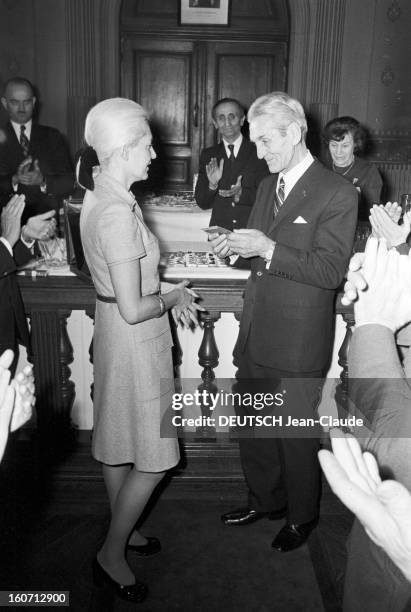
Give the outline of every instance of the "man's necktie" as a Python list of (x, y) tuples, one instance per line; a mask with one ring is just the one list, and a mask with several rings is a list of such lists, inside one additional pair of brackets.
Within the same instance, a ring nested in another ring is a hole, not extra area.
[(230, 154), (228, 158), (229, 164), (230, 169), (232, 169), (234, 164), (235, 159), (234, 152), (234, 145), (229, 143), (228, 148), (230, 150)]
[(283, 177), (281, 177), (278, 183), (276, 192), (275, 196), (274, 207), (274, 217), (277, 215), (281, 207), (284, 203), (285, 199), (285, 182)]
[(28, 157), (29, 149), (29, 141), (25, 133), (25, 129), (26, 129), (25, 125), (21, 125), (20, 128), (20, 144), (22, 148), (23, 152), (25, 158)]

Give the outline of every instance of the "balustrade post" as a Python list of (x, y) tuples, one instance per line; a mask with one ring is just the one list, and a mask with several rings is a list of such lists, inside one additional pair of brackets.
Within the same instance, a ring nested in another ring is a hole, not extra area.
[(70, 417), (75, 395), (75, 385), (70, 379), (71, 370), (69, 366), (73, 361), (73, 348), (67, 332), (67, 320), (72, 310), (59, 310), (53, 311), (33, 310), (30, 315), (31, 325), (31, 352), (29, 357), (34, 366), (34, 371), (36, 391), (36, 399), (37, 421), (39, 433), (43, 435), (50, 434), (50, 437), (56, 440), (60, 437), (58, 433), (68, 432), (70, 428)]
[[(200, 315), (203, 323), (203, 338), (198, 353), (199, 359), (199, 363), (203, 368), (201, 375), (203, 382), (197, 389), (201, 392), (205, 391), (209, 394), (214, 394), (218, 392), (217, 386), (213, 382), (215, 378), (214, 368), (218, 366), (219, 360), (219, 353), (215, 338), (214, 331), (215, 323), (221, 316), (220, 312), (208, 312)], [(196, 428), (196, 435), (202, 438), (215, 438), (216, 431), (214, 426), (203, 425)], [(214, 416), (209, 405), (200, 404), (202, 418), (210, 418)]]

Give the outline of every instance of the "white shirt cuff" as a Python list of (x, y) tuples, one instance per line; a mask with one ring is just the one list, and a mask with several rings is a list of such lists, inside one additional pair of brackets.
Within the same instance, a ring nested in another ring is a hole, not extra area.
[(7, 239), (3, 237), (0, 237), (0, 240), (5, 246), (9, 252), (12, 257), (13, 255), (13, 251), (11, 246)]
[(23, 228), (22, 228), (20, 236), (21, 241), (28, 249), (32, 250), (33, 246), (34, 246), (35, 240), (30, 241), (26, 241), (23, 237)]

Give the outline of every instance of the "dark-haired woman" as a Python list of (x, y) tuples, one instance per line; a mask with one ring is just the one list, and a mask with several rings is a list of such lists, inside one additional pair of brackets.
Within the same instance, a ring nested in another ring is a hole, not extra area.
[(351, 117), (346, 116), (336, 118), (327, 123), (322, 134), (323, 141), (327, 147), (328, 163), (332, 170), (350, 181), (357, 189), (359, 193), (358, 221), (368, 221), (371, 207), (376, 203), (380, 203), (383, 184), (381, 176), (375, 165), (360, 157), (364, 151), (366, 142), (366, 132), (359, 122)]

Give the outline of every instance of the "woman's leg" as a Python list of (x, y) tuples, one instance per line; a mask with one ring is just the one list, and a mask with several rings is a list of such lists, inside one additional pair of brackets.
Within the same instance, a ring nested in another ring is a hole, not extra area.
[[(134, 466), (127, 474), (118, 492), (113, 506), (110, 526), (104, 543), (98, 554), (98, 560), (114, 580), (122, 584), (132, 584), (135, 579), (134, 575), (127, 563), (125, 556), (126, 545), (132, 530), (154, 489), (164, 476), (164, 472), (156, 473), (140, 472)], [(105, 466), (104, 471), (121, 469), (125, 466)], [(114, 476), (111, 480), (117, 480)]]
[[(127, 464), (114, 466), (103, 464), (103, 475), (109, 499), (111, 514), (113, 514), (114, 507), (117, 496), (127, 476), (132, 468), (132, 464)], [(147, 544), (147, 539), (136, 530), (133, 530), (129, 539), (128, 543), (139, 546)]]
[(132, 468), (132, 464), (116, 465), (115, 466), (103, 464), (102, 465), (103, 476), (109, 500), (111, 513), (113, 513), (114, 506), (119, 492), (128, 474)]

